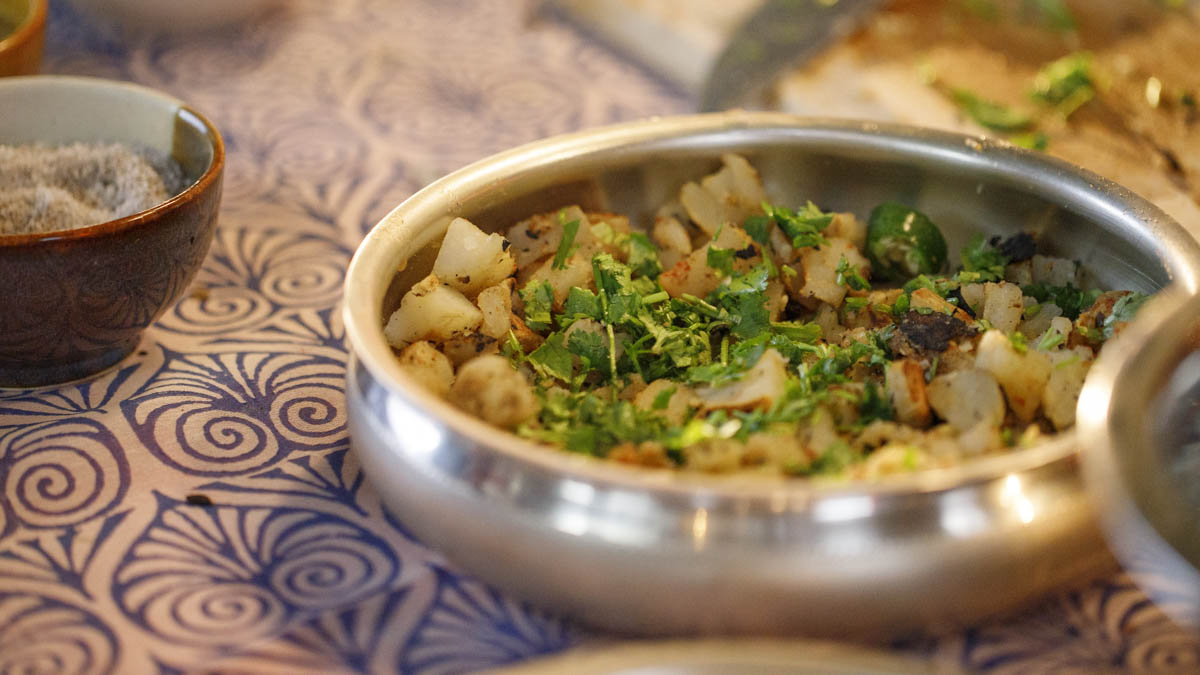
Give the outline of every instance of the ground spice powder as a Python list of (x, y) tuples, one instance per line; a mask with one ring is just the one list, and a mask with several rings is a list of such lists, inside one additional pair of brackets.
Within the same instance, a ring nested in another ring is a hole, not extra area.
[(124, 217), (155, 206), (176, 193), (182, 182), (181, 172), (177, 164), (164, 158), (160, 160), (121, 144), (113, 143), (76, 143), (58, 146), (38, 144), (13, 146), (0, 144), (0, 234), (31, 234), (81, 228)]

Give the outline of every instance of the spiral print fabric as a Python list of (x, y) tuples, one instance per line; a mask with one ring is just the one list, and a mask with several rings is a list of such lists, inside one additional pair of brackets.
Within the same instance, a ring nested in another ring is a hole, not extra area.
[(99, 675), (111, 672), (117, 661), (118, 644), (112, 632), (94, 616), (79, 608), (45, 597), (25, 593), (0, 591), (0, 675), (52, 674), (57, 675)]
[(399, 562), (386, 543), (366, 530), (322, 513), (307, 510), (230, 507), (199, 507), (160, 496), (161, 511), (119, 566), (114, 576), (114, 595), (131, 620), (168, 641), (196, 646), (221, 647), (273, 634), (303, 611), (331, 607), (384, 590), (398, 572)]

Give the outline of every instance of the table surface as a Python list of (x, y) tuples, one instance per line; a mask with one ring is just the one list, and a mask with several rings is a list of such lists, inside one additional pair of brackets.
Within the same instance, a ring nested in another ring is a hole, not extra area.
[[(689, 111), (687, 96), (558, 21), (531, 16), (525, 3), (460, 0), (292, 0), (261, 19), (214, 35), (116, 40), (91, 27), (60, 1), (52, 8), (45, 71), (131, 80), (172, 93), (209, 115), (226, 136), (228, 163), (220, 224), (211, 252), (191, 291), (150, 330), (136, 354), (99, 379), (54, 389), (0, 394), (0, 672), (76, 673), (283, 672), (454, 673), (507, 664), (609, 639), (484, 586), (406, 534), (405, 526), (385, 514), (348, 446), (343, 390), (346, 355), (338, 303), (347, 262), (363, 234), (392, 207), (430, 180), (492, 152), (552, 134), (617, 121)], [(1177, 629), (1123, 574), (1048, 598), (1024, 612), (948, 636), (919, 638), (893, 647), (946, 667), (1001, 672), (1194, 672), (1200, 668), (1200, 638)]]

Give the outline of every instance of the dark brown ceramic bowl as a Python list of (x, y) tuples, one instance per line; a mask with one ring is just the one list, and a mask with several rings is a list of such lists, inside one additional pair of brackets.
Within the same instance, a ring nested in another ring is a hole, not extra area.
[(207, 119), (172, 97), (140, 86), (100, 79), (40, 76), (0, 79), (0, 144), (95, 142), (118, 142), (168, 155), (180, 164), (188, 187), (165, 202), (131, 216), (75, 230), (30, 235), (0, 235), (0, 387), (37, 387), (86, 377), (115, 364), (135, 348), (143, 331), (180, 297), (204, 260), (214, 233), (221, 190), (225, 150), (219, 133)]
[(0, 0), (0, 76), (12, 76), (33, 74), (38, 72), (43, 51), (44, 35), (47, 10), (47, 0)]

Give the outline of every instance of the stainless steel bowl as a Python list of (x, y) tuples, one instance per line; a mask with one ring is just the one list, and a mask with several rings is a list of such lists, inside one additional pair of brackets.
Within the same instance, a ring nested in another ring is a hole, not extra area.
[(436, 246), (452, 217), (460, 215), (495, 231), (528, 214), (575, 203), (645, 219), (686, 181), (715, 169), (721, 152), (745, 153), (761, 170), (771, 197), (864, 214), (886, 199), (901, 199), (927, 212), (943, 228), (954, 251), (974, 232), (1003, 233), (1038, 227), (1049, 250), (1083, 261), (1102, 286), (1152, 291), (1172, 281), (1191, 292), (1197, 287), (1200, 250), (1184, 231), (1153, 206), (1120, 187), (1063, 163), (991, 141), (904, 127), (801, 119), (781, 114), (737, 112), (646, 121), (555, 138), (502, 153), (447, 176), (407, 200), (372, 229), (347, 272), (345, 321), (352, 356), (347, 391), (352, 444), (386, 503), (417, 536), (481, 578), (538, 604), (611, 630), (642, 634), (753, 633), (878, 636), (971, 619), (1016, 606), (1061, 584), (1112, 569), (1077, 471), (1076, 445), (1072, 437), (949, 470), (928, 471), (881, 482), (832, 486), (758, 476), (718, 477), (631, 468), (541, 448), (483, 424), (419, 388), (403, 374), (381, 332), (382, 321), (406, 288), (429, 271)]
[(1174, 293), (1161, 295), (1139, 312), (1139, 318), (1109, 348), (1091, 374), (1080, 400), (1079, 423), (1084, 456), (1086, 482), (1114, 551), (1146, 593), (1179, 622), (1200, 630), (1200, 297)]

